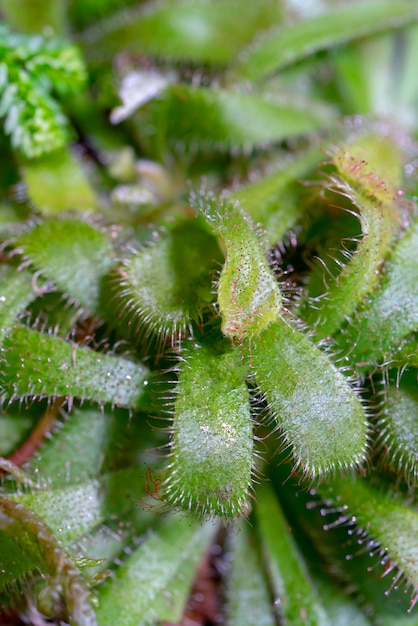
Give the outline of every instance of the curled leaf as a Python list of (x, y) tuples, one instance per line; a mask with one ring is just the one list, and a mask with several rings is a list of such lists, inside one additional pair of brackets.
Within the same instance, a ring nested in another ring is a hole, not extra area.
[(275, 278), (269, 268), (262, 244), (248, 216), (231, 201), (216, 201), (212, 196), (195, 196), (192, 203), (199, 209), (213, 229), (219, 236), (226, 252), (226, 259), (218, 282), (218, 302), (222, 320), (221, 328), (224, 335), (232, 339), (236, 338), (241, 339), (258, 334), (272, 322), (277, 319), (282, 306), (282, 300), (280, 290)]

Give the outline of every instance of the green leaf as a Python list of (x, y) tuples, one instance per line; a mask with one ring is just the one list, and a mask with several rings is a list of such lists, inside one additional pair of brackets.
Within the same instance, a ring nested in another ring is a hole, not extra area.
[(64, 552), (48, 526), (32, 511), (23, 507), (21, 503), (17, 503), (2, 497), (0, 501), (0, 530), (13, 540), (23, 551), (35, 557), (34, 567), (39, 567), (39, 559), (43, 560), (43, 569), (48, 575), (48, 584), (43, 590), (42, 604), (43, 612), (53, 612), (58, 602), (63, 599), (68, 612), (70, 626), (95, 626), (97, 622), (90, 598), (80, 574), (77, 568)]
[(417, 370), (406, 370), (400, 379), (389, 378), (390, 384), (385, 385), (383, 392), (382, 414), (380, 416), (377, 427), (378, 431), (378, 445), (381, 452), (381, 458), (384, 464), (398, 474), (403, 474), (411, 488), (415, 488), (418, 484), (418, 436), (417, 425), (418, 403)]
[(9, 414), (0, 414), (0, 431), (1, 435), (0, 444), (0, 458), (9, 455), (30, 431), (33, 425), (33, 421), (29, 415), (16, 415), (8, 413)]
[(284, 25), (279, 29), (274, 29), (242, 52), (238, 63), (234, 70), (234, 77), (255, 81), (261, 80), (321, 50), (391, 29), (403, 27), (418, 19), (418, 8), (415, 2), (407, 0), (400, 0), (395, 4), (390, 0), (359, 0), (342, 5), (316, 16), (291, 24)]
[(76, 484), (58, 487), (54, 489), (48, 488), (35, 492), (17, 495), (9, 494), (9, 499), (22, 504), (40, 517), (51, 529), (57, 539), (64, 544), (69, 544), (112, 517), (123, 513), (133, 506), (134, 501), (144, 497), (144, 470), (128, 469), (118, 471), (98, 478)]
[(60, 290), (90, 311), (96, 312), (98, 305), (101, 278), (108, 272), (113, 264), (113, 253), (111, 243), (106, 235), (87, 223), (68, 219), (58, 220), (51, 219), (35, 226), (30, 230), (16, 237), (14, 244), (27, 261), (46, 278), (53, 281)]
[(248, 390), (245, 383), (246, 370), (236, 350), (217, 355), (202, 347), (195, 347), (182, 353), (184, 361), (180, 368), (179, 380), (176, 388), (170, 457), (164, 486), (165, 498), (174, 505), (203, 516), (235, 517), (241, 513), (249, 494), (253, 464), (253, 449), (252, 426)]
[(61, 396), (67, 398), (73, 397), (121, 406), (138, 408), (143, 400), (147, 382), (148, 370), (142, 365), (120, 357), (102, 354), (56, 337), (23, 327), (15, 327), (7, 338), (1, 351), (1, 388), (3, 396), (10, 398), (49, 397)]
[(40, 212), (45, 215), (55, 215), (68, 210), (81, 211), (95, 211), (97, 203), (94, 192), (88, 181), (79, 159), (68, 150), (63, 149), (56, 152), (52, 155), (44, 156), (35, 160), (23, 162), (21, 169), (28, 196)]
[(402, 162), (401, 155), (392, 142), (376, 134), (367, 134), (349, 144), (342, 146), (334, 156), (334, 161), (342, 179), (334, 179), (338, 191), (349, 197), (359, 215), (362, 231), (362, 238), (339, 275), (330, 280), (327, 293), (320, 296), (317, 302), (309, 302), (306, 311), (302, 310), (301, 314), (311, 326), (315, 326), (315, 334), (320, 338), (332, 335), (347, 321), (367, 294), (373, 291), (379, 280), (383, 263), (389, 251), (396, 232), (399, 228), (397, 221), (396, 191), (400, 183)]
[(396, 349), (404, 338), (412, 332), (418, 330), (418, 264), (417, 260), (418, 240), (418, 222), (414, 222), (397, 244), (391, 257), (380, 285), (373, 293), (353, 320), (336, 338), (336, 343), (339, 349), (350, 355), (350, 361), (369, 368), (385, 361), (393, 355), (396, 359)]
[(285, 232), (291, 228), (301, 217), (303, 213), (303, 207), (300, 199), (294, 191), (294, 185), (299, 183), (300, 179), (305, 176), (324, 158), (320, 150), (314, 148), (296, 155), (289, 163), (285, 163), (281, 168), (241, 187), (230, 194), (230, 198), (237, 201), (242, 208), (256, 224), (261, 224), (265, 230), (269, 245), (273, 245), (281, 241)]
[(159, 134), (163, 133), (168, 146), (178, 150), (215, 149), (225, 151), (235, 149), (247, 151), (256, 147), (265, 147), (283, 140), (313, 132), (328, 124), (329, 120), (322, 118), (307, 108), (302, 109), (290, 104), (281, 104), (256, 94), (243, 93), (220, 89), (212, 89), (176, 84), (166, 88), (162, 95), (147, 105), (140, 117), (144, 135), (152, 143)]
[(319, 477), (326, 473), (357, 466), (365, 461), (367, 449), (367, 429), (366, 416), (360, 400), (350, 387), (346, 378), (319, 349), (303, 334), (290, 326), (287, 322), (280, 320), (264, 331), (260, 336), (253, 339), (247, 348), (256, 383), (266, 399), (270, 411), (279, 425), (284, 444), (292, 449), (296, 467), (307, 477)]
[(24, 311), (27, 307), (38, 295), (33, 286), (33, 277), (29, 272), (23, 271), (18, 272), (14, 266), (2, 265), (0, 267), (0, 345), (4, 338), (10, 331), (14, 323), (17, 316)]
[[(197, 565), (198, 560), (202, 557), (216, 528), (212, 523), (202, 524), (188, 518), (170, 517), (161, 522), (156, 531), (151, 531), (142, 543), (116, 572), (111, 584), (105, 584), (98, 589), (99, 606), (97, 612), (99, 626), (142, 626), (155, 623), (162, 615), (166, 615), (167, 609), (171, 601), (171, 580), (178, 575), (187, 563)], [(162, 599), (165, 595), (165, 608), (162, 604)]]
[(317, 590), (309, 574), (307, 566), (291, 533), (289, 524), (271, 487), (265, 485), (257, 490), (257, 505), (256, 510), (258, 526), (261, 538), (261, 544), (274, 595), (277, 600), (280, 616), (286, 626), (298, 626), (302, 623), (307, 626), (327, 626), (331, 624), (328, 619)]
[(29, 468), (31, 474), (35, 476), (40, 486), (46, 485), (50, 488), (57, 488), (85, 482), (99, 474), (106, 462), (109, 450), (121, 445), (122, 432), (126, 435), (126, 421), (121, 419), (115, 420), (115, 416), (105, 412), (83, 407), (83, 409), (75, 409), (63, 424), (59, 424), (58, 430), (45, 440), (37, 453), (30, 459)]
[(215, 262), (221, 257), (214, 237), (192, 222), (187, 222), (166, 233), (162, 234), (158, 239), (129, 258), (111, 274), (108, 289), (105, 294), (107, 300), (109, 291), (111, 295), (109, 302), (105, 304), (111, 322), (117, 316), (125, 325), (128, 336), (137, 343), (152, 332), (164, 339), (169, 338), (174, 343), (190, 332), (192, 322), (198, 322), (201, 318), (203, 309), (212, 303), (212, 277), (215, 267)]
[(253, 537), (248, 532), (246, 523), (241, 523), (238, 530), (231, 532), (229, 536), (227, 557), (229, 562), (229, 568), (226, 595), (227, 600), (225, 608), (226, 616), (226, 625), (231, 626), (276, 626), (276, 620), (268, 591), (267, 583)]
[(410, 611), (418, 600), (418, 553), (416, 539), (418, 528), (418, 513), (416, 507), (411, 505), (409, 498), (404, 496), (383, 480), (346, 476), (335, 480), (330, 484), (321, 488), (320, 493), (326, 499), (327, 507), (332, 508), (335, 504), (339, 513), (338, 523), (346, 523), (354, 527), (350, 533), (356, 537), (360, 546), (367, 541), (368, 551), (372, 552), (384, 567), (383, 576), (391, 576), (387, 586), (397, 587), (402, 581), (406, 589), (411, 588)]
[(201, 212), (221, 240), (226, 252), (226, 259), (218, 282), (218, 304), (222, 319), (221, 330), (226, 337), (242, 339), (258, 334), (272, 322), (277, 319), (282, 306), (281, 294), (275, 278), (269, 268), (264, 251), (264, 247), (249, 218), (236, 204), (227, 200), (215, 199), (213, 195), (193, 195), (192, 205)]
[[(145, 7), (125, 11), (118, 16), (113, 16), (110, 20), (89, 29), (83, 36), (86, 52), (89, 58), (99, 60), (123, 49), (139, 54), (175, 60), (209, 64), (224, 64), (229, 62), (237, 53), (242, 46), (249, 42), (259, 29), (267, 28), (280, 19), (281, 11), (277, 3), (271, 0), (260, 0), (256, 3), (243, 3), (238, 0), (225, 0), (221, 3), (217, 2), (167, 0), (163, 2), (151, 2)], [(238, 14), (240, 22), (237, 29), (236, 22)]]

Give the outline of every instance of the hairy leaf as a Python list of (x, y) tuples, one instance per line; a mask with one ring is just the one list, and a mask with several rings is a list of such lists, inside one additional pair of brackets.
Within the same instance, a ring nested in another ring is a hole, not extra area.
[(307, 337), (281, 319), (267, 329), (247, 347), (256, 383), (266, 399), (270, 411), (279, 425), (285, 445), (291, 448), (297, 466), (306, 477), (317, 477), (334, 470), (344, 469), (361, 464), (366, 459), (367, 445), (367, 428), (365, 412), (361, 402), (349, 385), (347, 379)]
[(192, 200), (193, 204), (204, 216), (213, 229), (218, 234), (225, 249), (226, 259), (218, 282), (218, 304), (222, 319), (222, 333), (232, 339), (236, 338), (240, 339), (260, 333), (270, 323), (276, 320), (282, 307), (282, 299), (278, 285), (268, 266), (262, 243), (247, 215), (239, 209), (237, 205), (230, 201), (216, 200), (213, 196), (195, 195)]
[(387, 255), (397, 229), (396, 192), (400, 183), (402, 162), (400, 152), (388, 140), (377, 135), (367, 134), (350, 144), (342, 146), (334, 156), (334, 161), (343, 179), (335, 180), (338, 191), (349, 197), (358, 211), (362, 230), (362, 239), (339, 275), (329, 281), (328, 292), (320, 296), (317, 302), (310, 302), (304, 315), (310, 325), (314, 325), (316, 335), (322, 337), (334, 334), (350, 317), (367, 294), (375, 288), (378, 282), (383, 263)]
[(65, 219), (61, 220), (51, 219), (35, 226), (30, 230), (17, 237), (14, 244), (27, 260), (46, 278), (53, 281), (60, 290), (90, 311), (95, 312), (98, 307), (100, 280), (110, 269), (113, 263), (113, 254), (110, 242), (106, 235), (88, 224), (80, 221)]
[(54, 614), (59, 599), (64, 600), (69, 616), (71, 626), (93, 626), (97, 624), (95, 613), (91, 604), (90, 598), (80, 574), (73, 562), (63, 551), (59, 543), (45, 522), (29, 509), (24, 508), (22, 504), (11, 501), (2, 497), (0, 501), (0, 529), (15, 541), (20, 548), (27, 552), (32, 552), (43, 559), (43, 568), (48, 572), (48, 585), (43, 589), (42, 605), (43, 611)]
[(248, 390), (245, 383), (245, 370), (236, 351), (232, 350), (220, 355), (212, 354), (207, 348), (195, 346), (194, 350), (187, 350), (184, 354), (184, 363), (181, 367), (176, 392), (172, 430), (171, 450), (164, 489), (166, 499), (175, 505), (203, 516), (235, 517), (241, 513), (249, 494), (253, 461), (252, 423)]
[(128, 259), (112, 273), (110, 280), (111, 299), (107, 307), (112, 320), (117, 315), (121, 321), (127, 325), (129, 336), (137, 343), (150, 333), (155, 333), (164, 339), (170, 337), (175, 342), (190, 331), (192, 322), (199, 322), (203, 311), (212, 301), (212, 276), (214, 269), (214, 263), (220, 256), (215, 239), (195, 223), (188, 222), (161, 236), (156, 241), (139, 251)]
[(27, 307), (38, 295), (33, 286), (33, 277), (29, 272), (23, 271), (18, 272), (14, 266), (0, 265), (0, 343), (11, 329), (17, 316), (24, 311)]
[(300, 200), (293, 191), (293, 184), (298, 184), (301, 178), (306, 176), (308, 172), (324, 158), (321, 152), (315, 148), (298, 155), (279, 169), (243, 186), (232, 192), (230, 196), (232, 200), (237, 200), (240, 205), (256, 224), (260, 224), (265, 229), (269, 245), (273, 245), (281, 241), (285, 232), (294, 226), (295, 222), (299, 220), (303, 212)]
[(336, 338), (337, 346), (350, 356), (350, 362), (369, 367), (396, 355), (396, 349), (408, 334), (418, 329), (418, 265), (417, 261), (418, 239), (418, 223), (414, 222), (397, 244), (391, 257), (381, 284), (374, 292), (351, 323)]
[(407, 370), (402, 376), (400, 381), (390, 380), (391, 384), (384, 387), (383, 392), (383, 414), (380, 418), (377, 426), (379, 433), (378, 442), (383, 463), (399, 474), (403, 474), (411, 488), (418, 484), (418, 436), (417, 425), (418, 405), (417, 370)]
[(323, 486), (320, 491), (329, 503), (334, 503), (340, 512), (340, 521), (358, 527), (351, 532), (361, 545), (367, 542), (368, 550), (377, 556), (384, 567), (383, 577), (387, 574), (395, 587), (402, 582), (411, 590), (410, 611), (418, 600), (418, 555), (416, 543), (416, 535), (418, 531), (418, 514), (415, 506), (411, 506), (407, 499), (382, 480), (379, 482), (372, 478), (365, 478), (345, 476), (334, 481), (332, 485)]
[(102, 354), (56, 337), (23, 327), (15, 327), (4, 343), (1, 353), (1, 389), (3, 397), (21, 398), (38, 397), (57, 397), (89, 399), (102, 403), (138, 408), (141, 404), (147, 383), (148, 370), (142, 365), (120, 357)]
[(132, 506), (134, 501), (144, 496), (144, 470), (123, 470), (81, 483), (58, 487), (54, 489), (48, 488), (33, 492), (19, 495), (8, 494), (9, 499), (19, 502), (39, 516), (51, 529), (58, 540), (65, 544), (72, 542), (112, 517), (123, 513)]

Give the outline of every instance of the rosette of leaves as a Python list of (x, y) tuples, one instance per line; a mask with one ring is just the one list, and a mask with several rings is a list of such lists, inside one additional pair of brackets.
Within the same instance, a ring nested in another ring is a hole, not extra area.
[[(8, 25), (0, 30), (1, 93), (0, 308), (0, 472), (0, 593), (2, 622), (113, 626), (185, 623), (190, 616), (211, 623), (282, 625), (415, 625), (418, 594), (417, 515), (417, 433), (418, 219), (416, 205), (416, 83), (413, 79), (418, 41), (418, 4), (411, 0), (313, 4), (313, 15), (291, 2), (188, 1), (135, 3), (116, 0), (63, 3), (3, 3), (0, 10)], [(49, 36), (70, 32), (82, 51), (61, 40)], [(88, 74), (90, 88), (58, 104), (58, 98), (85, 87)]]

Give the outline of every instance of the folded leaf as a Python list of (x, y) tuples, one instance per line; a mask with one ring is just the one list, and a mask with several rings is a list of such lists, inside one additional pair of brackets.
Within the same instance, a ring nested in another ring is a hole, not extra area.
[(220, 239), (226, 251), (226, 259), (218, 282), (218, 304), (222, 319), (222, 333), (232, 339), (236, 338), (241, 339), (258, 334), (271, 322), (276, 321), (282, 306), (282, 299), (278, 284), (268, 265), (261, 239), (256, 232), (249, 218), (237, 205), (230, 201), (215, 200), (213, 196), (195, 195), (192, 200), (193, 205), (202, 213)]
[(397, 212), (396, 194), (401, 178), (402, 157), (391, 141), (376, 134), (367, 134), (348, 144), (343, 146), (334, 154), (334, 161), (342, 179), (333, 179), (338, 191), (349, 198), (358, 212), (362, 231), (362, 237), (340, 274), (334, 279), (327, 277), (328, 291), (318, 298), (318, 302), (308, 303), (307, 309), (300, 312), (310, 326), (315, 326), (315, 334), (320, 338), (333, 334), (348, 320), (361, 302), (377, 285), (382, 269), (383, 264), (399, 226), (397, 222)]

